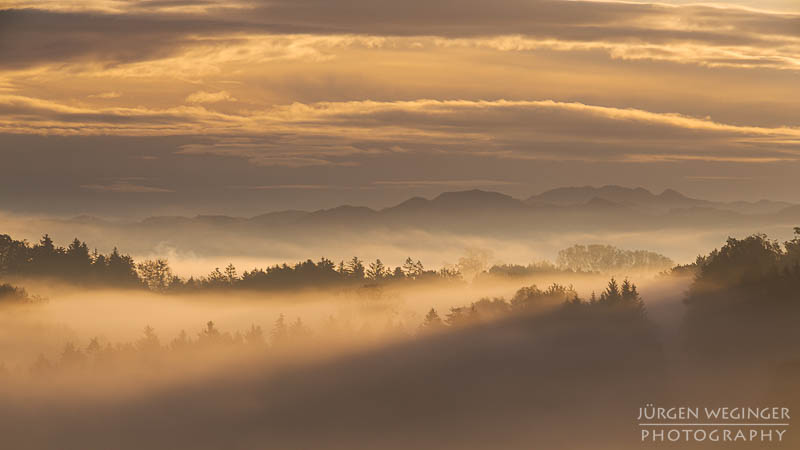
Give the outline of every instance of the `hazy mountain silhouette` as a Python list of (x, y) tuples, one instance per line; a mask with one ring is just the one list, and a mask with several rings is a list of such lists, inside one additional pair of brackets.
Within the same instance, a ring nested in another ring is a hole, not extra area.
[(378, 213), (378, 218), (381, 225), (388, 226), (400, 225), (421, 228), (433, 228), (446, 227), (459, 230), (484, 229), (488, 227), (497, 226), (498, 219), (504, 217), (512, 217), (523, 220), (535, 212), (523, 202), (510, 196), (495, 192), (477, 190), (473, 190), (443, 193), (431, 200), (415, 197), (392, 207), (382, 209)]
[(564, 206), (575, 206), (585, 204), (596, 198), (632, 207), (646, 212), (665, 213), (675, 209), (700, 208), (702, 207), (733, 211), (744, 214), (763, 214), (776, 213), (782, 209), (793, 206), (789, 203), (766, 200), (760, 200), (756, 202), (739, 201), (731, 202), (716, 202), (688, 197), (683, 194), (672, 189), (667, 189), (659, 194), (655, 194), (644, 188), (630, 188), (613, 185), (598, 187), (587, 186), (579, 187), (566, 187), (549, 190), (537, 195), (531, 196), (524, 202), (531, 206), (553, 205)]
[[(219, 215), (199, 215), (192, 218), (176, 216), (157, 216), (144, 219), (138, 224), (149, 226), (162, 226), (261, 227), (276, 228), (302, 226), (348, 225), (356, 227), (367, 225), (428, 227), (454, 221), (459, 228), (464, 228), (463, 217), (468, 217), (472, 225), (485, 224), (487, 220), (497, 225), (498, 220), (529, 228), (533, 223), (519, 223), (514, 221), (534, 221), (538, 228), (568, 218), (582, 217), (610, 224), (618, 222), (620, 226), (642, 226), (679, 224), (690, 225), (696, 219), (703, 223), (714, 219), (742, 222), (767, 223), (777, 220), (797, 220), (800, 216), (800, 205), (764, 200), (753, 202), (740, 201), (725, 203), (692, 198), (671, 189), (655, 194), (643, 188), (632, 188), (610, 185), (601, 187), (569, 187), (550, 190), (521, 201), (503, 193), (475, 189), (463, 191), (445, 192), (432, 199), (413, 197), (396, 205), (377, 210), (362, 206), (345, 205), (313, 211), (287, 210), (267, 213), (248, 218)], [(107, 221), (86, 215), (73, 218), (70, 222), (75, 224), (110, 225)], [(637, 213), (636, 218), (618, 216)]]
[[(529, 197), (525, 202), (531, 205), (551, 204), (562, 206), (584, 204), (595, 198), (603, 199), (609, 201), (624, 204), (633, 204), (637, 205), (657, 201), (660, 197), (643, 188), (628, 188), (612, 185), (597, 188), (589, 186), (577, 187), (567, 187), (554, 189), (546, 191), (540, 194)], [(674, 191), (669, 192), (665, 191), (665, 197), (673, 199), (675, 194), (684, 199), (689, 199)]]
[[(375, 242), (407, 236), (407, 230), (420, 230), (434, 235), (442, 233), (505, 239), (537, 239), (553, 233), (646, 232), (681, 229), (706, 230), (719, 227), (751, 233), (768, 227), (795, 226), (800, 222), (800, 205), (769, 201), (724, 203), (692, 198), (670, 189), (657, 194), (642, 188), (604, 187), (576, 187), (553, 189), (523, 200), (502, 193), (479, 190), (445, 192), (431, 199), (414, 197), (395, 205), (380, 209), (349, 205), (314, 211), (287, 210), (267, 213), (247, 218), (216, 215), (202, 215), (194, 217), (157, 216), (134, 222), (106, 221), (82, 215), (68, 222), (56, 221), (60, 226), (69, 225), (71, 234), (89, 237), (103, 248), (123, 243), (136, 251), (161, 243), (188, 249), (202, 248), (212, 252), (231, 251), (221, 243), (224, 236), (235, 236), (249, 248), (264, 239), (289, 244), (315, 245), (336, 240), (348, 241), (352, 238), (364, 238), (372, 232)], [(44, 223), (42, 233), (56, 229)]]

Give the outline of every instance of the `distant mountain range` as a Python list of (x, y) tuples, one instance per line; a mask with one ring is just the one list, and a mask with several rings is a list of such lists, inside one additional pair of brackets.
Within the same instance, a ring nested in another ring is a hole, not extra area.
[(655, 194), (643, 188), (632, 188), (610, 185), (601, 187), (568, 187), (549, 190), (522, 200), (501, 193), (478, 190), (445, 192), (432, 199), (413, 197), (399, 204), (378, 210), (365, 207), (346, 205), (314, 211), (285, 210), (248, 217), (235, 217), (216, 215), (202, 215), (191, 218), (172, 216), (151, 217), (135, 223), (115, 224), (91, 217), (83, 216), (72, 219), (71, 223), (95, 226), (119, 226), (146, 231), (161, 230), (169, 235), (185, 231), (210, 228), (240, 232), (269, 233), (273, 236), (353, 230), (413, 228), (429, 231), (443, 231), (486, 235), (514, 233), (593, 230), (619, 231), (716, 225), (745, 226), (767, 224), (800, 225), (800, 205), (764, 200), (753, 202), (717, 202), (692, 198), (671, 189)]
[[(218, 215), (201, 215), (193, 217), (158, 216), (136, 221), (114, 221), (85, 215), (64, 220), (44, 219), (30, 220), (18, 234), (34, 242), (46, 232), (59, 242), (68, 242), (76, 236), (101, 249), (109, 250), (115, 246), (138, 255), (166, 254), (173, 250), (183, 255), (244, 255), (260, 259), (291, 260), (298, 257), (354, 254), (355, 250), (383, 255), (387, 252), (423, 254), (431, 261), (443, 252), (474, 245), (492, 247), (491, 242), (504, 242), (504, 253), (524, 252), (523, 248), (535, 248), (544, 253), (573, 242), (616, 242), (620, 247), (633, 246), (655, 250), (673, 257), (686, 259), (695, 256), (694, 252), (714, 248), (727, 237), (762, 232), (783, 238), (791, 236), (793, 226), (800, 226), (800, 205), (765, 200), (754, 202), (717, 202), (689, 197), (670, 189), (656, 194), (642, 188), (604, 186), (558, 188), (522, 199), (495, 192), (472, 190), (443, 193), (433, 198), (414, 197), (395, 205), (380, 209), (346, 205), (313, 211), (286, 210), (245, 217)], [(683, 242), (682, 247), (670, 247), (676, 242)]]
[(595, 199), (601, 199), (613, 203), (652, 213), (666, 213), (672, 210), (690, 208), (711, 208), (736, 212), (744, 214), (764, 214), (775, 213), (795, 205), (790, 203), (765, 200), (754, 202), (739, 201), (727, 203), (704, 200), (688, 197), (672, 189), (667, 189), (657, 195), (643, 188), (629, 188), (613, 185), (608, 185), (598, 188), (589, 186), (557, 188), (530, 197), (524, 202), (530, 206), (553, 205), (558, 205), (562, 206), (587, 204)]

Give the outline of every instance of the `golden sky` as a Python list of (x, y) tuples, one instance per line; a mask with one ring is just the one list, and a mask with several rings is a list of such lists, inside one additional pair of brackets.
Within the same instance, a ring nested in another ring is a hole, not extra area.
[(563, 185), (617, 184), (658, 190), (671, 187), (699, 197), (792, 200), (800, 184), (800, 4), (796, 0), (742, 1), (733, 3), (561, 1), (339, 0), (216, 1), (212, 0), (0, 1), (0, 156), (12, 170), (0, 180), (0, 209), (63, 213), (190, 212), (258, 212), (289, 207), (316, 208), (345, 202), (381, 206), (414, 195), (477, 187), (522, 196)]

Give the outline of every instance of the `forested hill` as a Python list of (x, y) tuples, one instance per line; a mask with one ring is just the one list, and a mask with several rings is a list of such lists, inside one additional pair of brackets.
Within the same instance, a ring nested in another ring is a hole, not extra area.
[(0, 279), (49, 279), (72, 284), (127, 288), (146, 288), (161, 292), (177, 292), (200, 289), (241, 289), (262, 290), (328, 286), (356, 286), (403, 282), (466, 282), (486, 277), (522, 278), (540, 274), (564, 273), (571, 274), (590, 274), (649, 271), (654, 272), (668, 269), (674, 265), (673, 260), (654, 252), (643, 250), (624, 250), (608, 245), (577, 245), (561, 250), (555, 263), (542, 262), (525, 265), (507, 264), (489, 266), (486, 254), (473, 251), (468, 252), (455, 264), (434, 269), (427, 268), (420, 260), (409, 257), (399, 266), (390, 267), (379, 259), (368, 263), (355, 256), (346, 261), (333, 261), (323, 257), (316, 261), (308, 260), (240, 271), (231, 263), (222, 269), (214, 268), (204, 275), (186, 279), (175, 276), (166, 259), (155, 259), (138, 261), (114, 248), (108, 255), (91, 249), (88, 244), (76, 238), (65, 247), (56, 245), (49, 235), (45, 235), (35, 245), (0, 233)]

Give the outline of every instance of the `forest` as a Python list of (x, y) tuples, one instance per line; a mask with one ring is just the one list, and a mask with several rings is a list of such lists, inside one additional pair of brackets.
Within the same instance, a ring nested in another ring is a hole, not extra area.
[(89, 250), (88, 244), (76, 238), (65, 247), (55, 245), (49, 235), (44, 235), (39, 242), (31, 245), (27, 241), (14, 239), (8, 235), (0, 235), (0, 277), (17, 278), (49, 279), (84, 286), (102, 286), (118, 288), (144, 288), (163, 293), (218, 289), (269, 290), (294, 289), (306, 286), (357, 286), (366, 283), (377, 284), (403, 281), (432, 282), (440, 281), (451, 282), (471, 281), (470, 277), (523, 277), (538, 274), (552, 274), (611, 273), (622, 270), (641, 271), (657, 271), (669, 269), (675, 264), (664, 255), (642, 250), (624, 250), (608, 245), (578, 245), (559, 251), (557, 264), (544, 261), (527, 265), (497, 264), (486, 268), (486, 253), (471, 249), (453, 265), (442, 267), (437, 270), (426, 269), (421, 261), (408, 257), (401, 266), (389, 267), (379, 259), (368, 263), (355, 256), (349, 260), (336, 263), (324, 257), (315, 262), (310, 259), (291, 265), (287, 263), (240, 272), (233, 264), (212, 270), (206, 276), (183, 278), (174, 275), (167, 259), (159, 258), (136, 262), (131, 256), (121, 253), (116, 247), (109, 255)]
[[(691, 281), (682, 300), (685, 310), (685, 339), (693, 356), (723, 358), (727, 349), (756, 350), (765, 345), (790, 358), (800, 335), (793, 323), (800, 315), (800, 226), (793, 239), (781, 244), (760, 233), (741, 239), (729, 238), (723, 247), (698, 257), (694, 263), (658, 272), (661, 279), (690, 276)], [(222, 288), (263, 289), (300, 287), (307, 283), (319, 286), (356, 284), (367, 287), (375, 283), (406, 281), (443, 281), (465, 283), (460, 268), (474, 271), (479, 256), (471, 253), (460, 261), (460, 267), (426, 271), (422, 263), (408, 258), (404, 265), (391, 270), (377, 260), (366, 267), (359, 258), (337, 264), (326, 259), (245, 271), (240, 277), (232, 265), (222, 271), (215, 269), (208, 277), (184, 280), (173, 276), (165, 259), (137, 262), (115, 249), (107, 255), (89, 251), (86, 244), (76, 239), (67, 248), (56, 247), (47, 235), (35, 246), (1, 235), (0, 274), (62, 279), (82, 285), (108, 284), (116, 288), (148, 289), (157, 293), (185, 293), (194, 290)], [(489, 296), (443, 311), (431, 307), (417, 325), (388, 320), (382, 333), (405, 338), (517, 317), (531, 317), (546, 313), (550, 320), (576, 320), (619, 321), (649, 330), (649, 339), (656, 344), (655, 329), (636, 285), (627, 278), (620, 282), (612, 277), (604, 288), (584, 298), (572, 287), (554, 283), (543, 290), (534, 285), (519, 288), (510, 299)], [(187, 348), (220, 347), (275, 348), (320, 340), (314, 345), (324, 345), (331, 339), (328, 332), (315, 333), (298, 317), (291, 322), (281, 314), (267, 332), (254, 323), (246, 330), (223, 332), (211, 320), (195, 334), (184, 331), (163, 343), (152, 327), (146, 326), (142, 337), (131, 343), (102, 342), (95, 336), (86, 344), (68, 343), (52, 361), (41, 355), (32, 367), (33, 372), (59, 366), (73, 366), (78, 362), (113, 360), (114, 353), (179, 351)], [(478, 271), (473, 283), (494, 275), (513, 280), (526, 274), (593, 273), (600, 276), (608, 270), (627, 263), (629, 268), (647, 267), (655, 271), (670, 259), (645, 251), (626, 252), (607, 245), (574, 246), (559, 252), (559, 265), (546, 262), (525, 266), (497, 265)], [(0, 302), (8, 304), (35, 304), (47, 300), (28, 293), (26, 289), (5, 283), (0, 284)], [(330, 315), (321, 328), (355, 336), (360, 331)]]
[[(38, 441), (9, 427), (18, 422), (57, 424), (47, 437), (70, 435), (80, 448), (113, 448), (120, 436), (161, 449), (166, 435), (158, 431), (136, 438), (138, 429), (159, 429), (161, 411), (170, 411), (169, 441), (180, 447), (211, 448), (221, 443), (193, 426), (196, 420), (212, 422), (213, 437), (237, 442), (236, 424), (252, 420), (262, 424), (252, 436), (259, 441), (324, 449), (334, 436), (359, 445), (379, 445), (381, 435), (397, 429), (410, 430), (415, 447), (483, 448), (510, 436), (554, 448), (564, 442), (565, 423), (582, 419), (609, 449), (630, 433), (623, 418), (641, 405), (641, 398), (664, 403), (686, 400), (706, 404), (762, 402), (791, 406), (800, 401), (795, 382), (800, 376), (800, 331), (800, 226), (789, 241), (778, 242), (761, 233), (734, 239), (690, 263), (663, 269), (664, 257), (599, 245), (568, 247), (555, 262), (487, 265), (480, 252), (468, 252), (457, 267), (433, 271), (411, 258), (394, 270), (354, 259), (336, 264), (326, 259), (239, 273), (231, 267), (194, 280), (163, 276), (154, 284), (149, 271), (170, 272), (165, 260), (136, 261), (116, 250), (104, 256), (77, 240), (63, 249), (45, 237), (37, 245), (3, 238), (0, 290), (0, 371), (3, 424), (0, 428), (15, 443)], [(500, 419), (477, 441), (446, 437), (466, 423), (476, 426)], [(59, 279), (65, 294), (35, 295), (40, 287)], [(76, 410), (105, 419), (78, 423), (65, 412)], [(618, 277), (611, 273), (644, 264), (651, 270)], [(575, 283), (530, 284), (533, 274), (540, 279), (573, 279)], [(292, 430), (301, 423), (313, 423), (315, 433), (300, 436)], [(138, 328), (136, 335), (113, 333), (119, 325)], [(300, 294), (305, 279), (320, 290)], [(73, 300), (96, 292), (97, 299), (86, 302)], [(20, 408), (32, 399), (43, 408)], [(354, 424), (369, 423), (369, 432)], [(102, 423), (114, 423), (113, 434)], [(102, 315), (114, 310), (120, 318)], [(386, 417), (386, 404), (395, 412)], [(142, 399), (131, 404), (131, 394)], [(594, 441), (575, 438), (589, 446)]]

